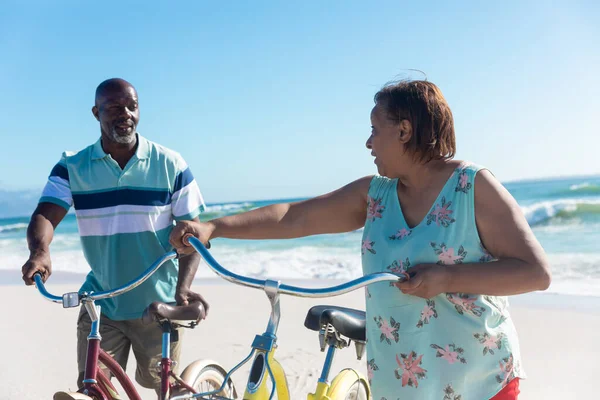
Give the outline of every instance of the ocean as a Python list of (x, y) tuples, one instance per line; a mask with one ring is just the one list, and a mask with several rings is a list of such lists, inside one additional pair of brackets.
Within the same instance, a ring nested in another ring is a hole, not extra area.
[[(553, 276), (550, 292), (581, 295), (600, 296), (600, 176), (535, 180), (503, 183), (518, 202), (535, 234), (550, 258)], [(298, 279), (351, 279), (361, 275), (360, 256), (361, 230), (344, 234), (324, 235), (297, 239), (248, 241), (242, 240), (216, 239), (212, 243), (214, 256), (222, 265), (237, 273), (261, 278)], [(90, 271), (82, 254), (75, 217), (70, 213), (58, 227), (51, 248), (53, 270), (81, 274)], [(20, 276), (20, 269), (28, 255), (25, 236), (29, 217), (0, 218), (0, 276), (12, 275), (11, 271)], [(209, 204), (202, 220), (236, 213), (279, 202), (284, 200), (252, 201), (218, 204)], [(198, 270), (198, 279), (215, 276), (203, 263)]]

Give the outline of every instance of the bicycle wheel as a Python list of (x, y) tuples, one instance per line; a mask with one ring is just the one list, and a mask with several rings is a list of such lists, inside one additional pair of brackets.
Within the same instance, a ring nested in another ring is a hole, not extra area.
[[(196, 372), (194, 371), (193, 375), (187, 374), (184, 379), (188, 385), (190, 385), (194, 389), (196, 393), (201, 393), (210, 392), (219, 389), (225, 381), (226, 373), (219, 365), (213, 364), (209, 364), (204, 366)], [(213, 397), (207, 397), (210, 398), (218, 398), (237, 399), (237, 394), (232, 381), (230, 379), (223, 389), (223, 390)]]
[(332, 400), (370, 400), (370, 392), (367, 381), (359, 375), (355, 370), (343, 370), (335, 377), (327, 394)]

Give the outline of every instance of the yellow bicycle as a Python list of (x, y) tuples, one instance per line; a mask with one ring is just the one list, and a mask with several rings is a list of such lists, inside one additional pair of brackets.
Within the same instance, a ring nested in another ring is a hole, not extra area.
[[(278, 400), (290, 400), (290, 393), (284, 369), (274, 356), (277, 346), (277, 333), (280, 317), (279, 295), (283, 294), (301, 297), (332, 297), (353, 291), (373, 283), (385, 281), (398, 282), (404, 281), (409, 276), (386, 273), (370, 274), (343, 284), (327, 288), (303, 288), (282, 284), (278, 281), (256, 279), (235, 274), (221, 266), (197, 238), (189, 237), (189, 242), (216, 274), (226, 280), (241, 285), (264, 290), (271, 304), (271, 314), (265, 333), (255, 336), (250, 354), (223, 377), (217, 380), (224, 383), (218, 389), (203, 393), (186, 392), (170, 400), (181, 400), (193, 398), (235, 400), (236, 388), (226, 387), (226, 383), (231, 381), (230, 377), (239, 368), (252, 359), (252, 363), (244, 394), (243, 400), (260, 400), (273, 399), (276, 393)], [(327, 351), (321, 374), (314, 392), (307, 395), (307, 400), (367, 400), (371, 399), (368, 381), (361, 373), (353, 369), (343, 369), (329, 382), (330, 369), (336, 351), (349, 346), (354, 341), (358, 360), (364, 355), (366, 341), (365, 334), (365, 312), (341, 307), (320, 305), (310, 308), (305, 320), (305, 326), (309, 329), (319, 332), (320, 346), (322, 351)], [(224, 389), (233, 397), (223, 397)]]

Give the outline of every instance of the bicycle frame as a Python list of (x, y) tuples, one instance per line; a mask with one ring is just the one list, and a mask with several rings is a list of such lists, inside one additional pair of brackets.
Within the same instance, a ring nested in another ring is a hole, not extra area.
[[(108, 370), (119, 381), (130, 400), (142, 400), (133, 383), (118, 363), (107, 353), (101, 349), (100, 321), (101, 307), (94, 304), (95, 300), (117, 296), (135, 288), (145, 281), (167, 261), (178, 257), (177, 253), (169, 252), (161, 257), (153, 264), (138, 278), (116, 289), (108, 291), (95, 293), (67, 293), (60, 297), (48, 293), (39, 274), (34, 275), (35, 283), (40, 293), (47, 299), (56, 303), (62, 303), (64, 308), (69, 308), (83, 305), (91, 320), (91, 327), (88, 339), (86, 362), (83, 383), (83, 387), (78, 390), (82, 393), (100, 400), (116, 400), (121, 398), (110, 380), (99, 366), (99, 362), (105, 365)], [(172, 327), (171, 322), (162, 322), (162, 352), (160, 368), (161, 385), (159, 396), (159, 400), (166, 400), (173, 389), (185, 388), (193, 393), (196, 391), (172, 372), (172, 361), (170, 357), (170, 343)], [(174, 384), (170, 378), (174, 379)]]
[(79, 391), (84, 394), (104, 400), (119, 399), (118, 393), (108, 378), (99, 367), (98, 361), (102, 362), (107, 368), (117, 379), (131, 400), (141, 400), (140, 396), (129, 378), (118, 363), (107, 353), (100, 348), (101, 337), (99, 333), (100, 323), (100, 306), (96, 306), (93, 301), (85, 301), (84, 305), (92, 321), (91, 329), (88, 339), (88, 344), (83, 386)]
[[(274, 357), (277, 338), (276, 334), (280, 318), (280, 311), (279, 294), (286, 294), (301, 297), (330, 297), (347, 293), (372, 283), (387, 281), (402, 281), (407, 275), (400, 276), (389, 273), (377, 273), (362, 277), (334, 287), (312, 289), (283, 285), (279, 281), (255, 279), (234, 274), (223, 267), (216, 261), (201, 242), (196, 237), (189, 237), (189, 242), (214, 272), (224, 279), (237, 284), (264, 290), (271, 304), (271, 315), (265, 333), (256, 336), (252, 344), (252, 349), (249, 355), (227, 373), (224, 381), (228, 382), (232, 374), (254, 356), (249, 378), (245, 389), (244, 400), (257, 400), (272, 399), (276, 391), (278, 400), (289, 400), (289, 388), (284, 370)], [(328, 379), (336, 347), (330, 343), (323, 369), (314, 394), (309, 394), (309, 399), (328, 399), (327, 394), (330, 388)], [(219, 389), (204, 393), (197, 393), (191, 397), (200, 398), (217, 394), (225, 388), (225, 382)], [(269, 394), (267, 385), (267, 375), (273, 385)], [(182, 400), (188, 397), (178, 396), (171, 400)]]
[[(231, 375), (242, 365), (255, 356), (245, 393), (245, 399), (255, 400), (268, 398), (272, 399), (276, 391), (280, 400), (289, 400), (289, 389), (283, 368), (274, 358), (280, 314), (279, 294), (315, 298), (336, 296), (350, 292), (373, 283), (388, 281), (400, 282), (408, 278), (407, 274), (400, 276), (389, 273), (374, 273), (336, 286), (325, 288), (303, 288), (282, 284), (278, 281), (253, 279), (235, 274), (220, 266), (197, 238), (191, 237), (189, 242), (208, 264), (220, 277), (236, 284), (264, 290), (271, 304), (271, 314), (265, 333), (255, 337), (250, 354), (246, 358), (227, 373), (220, 388), (207, 393), (198, 393), (171, 371), (170, 348), (170, 331), (163, 326), (163, 351), (161, 363), (161, 380), (160, 399), (165, 400), (173, 388), (184, 388), (192, 393), (173, 397), (171, 400), (181, 400), (216, 395), (224, 390), (231, 380)], [(122, 385), (130, 399), (141, 400), (130, 379), (116, 361), (100, 348), (100, 307), (94, 304), (95, 300), (117, 296), (138, 286), (146, 280), (166, 261), (178, 257), (177, 253), (171, 251), (162, 256), (138, 278), (116, 289), (95, 293), (66, 293), (61, 297), (50, 294), (46, 290), (40, 274), (35, 274), (34, 279), (37, 287), (42, 296), (55, 303), (62, 303), (64, 308), (76, 307), (83, 303), (92, 321), (91, 333), (88, 337), (88, 348), (82, 393), (103, 400), (115, 400), (120, 398), (110, 380), (98, 366), (98, 361), (102, 362)], [(331, 391), (336, 392), (336, 383), (343, 383), (349, 374), (338, 374), (330, 386), (327, 380), (336, 347), (332, 340), (329, 347), (322, 373), (315, 394), (309, 394), (309, 399), (328, 400)], [(269, 395), (266, 376), (268, 375), (273, 387)], [(170, 383), (168, 378), (174, 378), (175, 384)]]

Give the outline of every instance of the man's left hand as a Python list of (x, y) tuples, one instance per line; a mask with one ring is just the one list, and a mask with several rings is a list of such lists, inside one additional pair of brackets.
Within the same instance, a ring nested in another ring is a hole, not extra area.
[(187, 305), (194, 302), (201, 302), (205, 310), (205, 314), (202, 319), (206, 318), (208, 314), (209, 309), (209, 305), (207, 301), (200, 294), (195, 292), (188, 288), (177, 288), (175, 295), (175, 299), (178, 305)]

